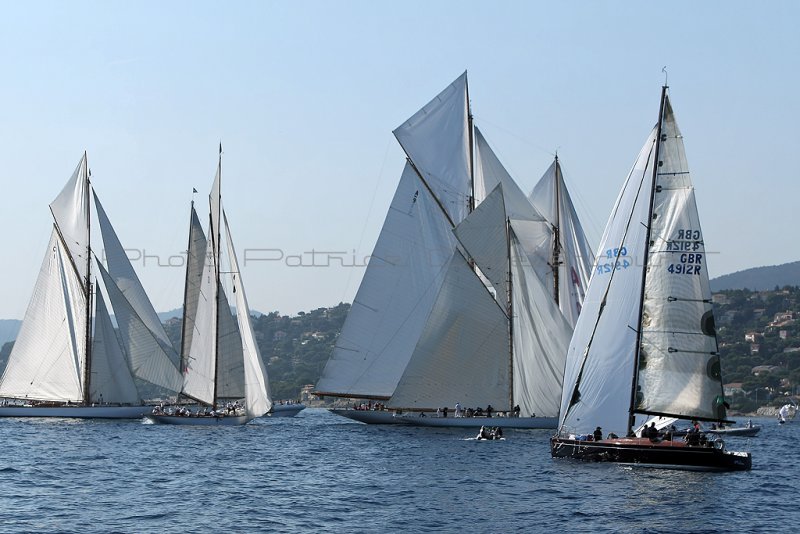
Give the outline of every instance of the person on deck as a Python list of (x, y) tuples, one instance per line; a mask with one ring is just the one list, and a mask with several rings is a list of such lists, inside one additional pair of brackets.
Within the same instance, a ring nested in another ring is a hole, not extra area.
[(602, 431), (601, 427), (597, 426), (593, 433), (593, 435), (594, 441), (598, 441), (602, 440)]

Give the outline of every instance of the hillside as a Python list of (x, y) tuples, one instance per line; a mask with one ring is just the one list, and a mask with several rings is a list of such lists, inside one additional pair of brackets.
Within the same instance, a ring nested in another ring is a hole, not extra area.
[(800, 286), (800, 261), (778, 265), (752, 268), (718, 277), (710, 281), (712, 291), (716, 292), (725, 290), (746, 289), (757, 291), (771, 290), (787, 286)]

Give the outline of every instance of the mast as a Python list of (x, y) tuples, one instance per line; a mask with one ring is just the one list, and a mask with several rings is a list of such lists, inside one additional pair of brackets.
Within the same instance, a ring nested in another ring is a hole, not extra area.
[(87, 230), (87, 252), (86, 256), (87, 268), (85, 281), (86, 307), (85, 351), (83, 385), (83, 401), (86, 406), (91, 405), (91, 395), (90, 386), (91, 382), (92, 328), (91, 316), (92, 302), (91, 269), (91, 221), (90, 196), (88, 192), (90, 185), (90, 172), (88, 166), (87, 154), (85, 150), (84, 157), (84, 163), (86, 167), (85, 177), (86, 185), (85, 203)]
[(475, 194), (475, 184), (474, 161), (474, 138), (473, 127), (474, 119), (471, 110), (471, 105), (469, 97), (468, 80), (465, 80), (466, 98), (467, 103), (468, 131), (469, 156), (471, 193), (469, 198), (468, 209), (471, 213), (475, 208), (476, 203)]
[[(214, 370), (213, 393), (213, 401), (212, 408), (215, 412), (217, 408), (217, 385), (219, 369), (219, 325), (220, 319), (219, 298), (219, 294), (221, 290), (220, 271), (220, 249), (221, 231), (218, 224), (216, 230), (213, 225), (213, 205), (210, 212), (212, 241), (214, 239), (215, 279), (215, 290), (214, 297), (215, 315), (214, 336), (215, 340), (214, 345)], [(222, 147), (220, 142), (219, 148), (218, 169), (217, 174), (219, 181), (217, 191), (217, 207), (221, 210), (221, 163)], [(220, 217), (218, 213), (218, 222), (220, 221)]]
[(508, 278), (507, 297), (508, 301), (507, 308), (509, 329), (508, 327), (509, 337), (509, 407), (512, 412), (514, 409), (514, 381), (513, 377), (514, 365), (514, 340), (513, 317), (512, 273), (511, 238), (511, 230), (510, 217), (506, 218), (506, 232), (508, 267)]
[(639, 362), (641, 349), (642, 331), (642, 322), (649, 255), (653, 217), (654, 197), (656, 189), (656, 184), (660, 162), (660, 150), (664, 110), (668, 85), (663, 85), (662, 90), (657, 128), (656, 145), (653, 163), (652, 180), (650, 191), (649, 205), (642, 270), (640, 301), (637, 323), (637, 332), (630, 402), (627, 434), (632, 435), (635, 417), (634, 413), (637, 397)]
[(555, 159), (555, 221), (553, 224), (553, 253), (552, 262), (554, 278), (554, 297), (556, 305), (560, 305), (559, 277), (560, 267), (560, 254), (561, 250), (560, 241), (560, 180), (558, 157), (556, 152)]

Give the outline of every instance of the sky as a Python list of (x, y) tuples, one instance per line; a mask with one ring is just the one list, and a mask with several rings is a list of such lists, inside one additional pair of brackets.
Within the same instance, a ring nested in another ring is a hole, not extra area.
[(522, 188), (529, 192), (558, 152), (568, 186), (591, 244), (596, 246), (621, 185), (656, 119), (666, 65), (671, 99), (684, 138), (713, 277), (747, 268), (800, 260), (797, 211), (800, 188), (797, 154), (800, 1), (675, 1), (667, 4), (635, 1), (299, 1), (146, 1), (0, 2), (0, 157), (0, 219), (3, 230), (0, 318), (23, 318), (48, 241), (52, 222), (49, 208), (86, 150), (94, 187), (158, 312), (181, 306), (190, 201), (204, 207), (216, 168), (219, 142), (223, 145), (223, 196), (251, 309), (291, 314), (353, 300), (404, 164), (404, 154), (390, 132), (466, 70), (474, 120)]

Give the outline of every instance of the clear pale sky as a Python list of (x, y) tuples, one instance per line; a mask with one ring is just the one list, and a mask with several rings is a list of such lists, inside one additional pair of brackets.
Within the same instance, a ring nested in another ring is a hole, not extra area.
[(204, 208), (215, 170), (218, 142), (223, 142), (223, 195), (252, 309), (290, 314), (353, 299), (364, 268), (342, 266), (371, 253), (405, 160), (390, 132), (467, 69), (474, 119), (524, 191), (530, 190), (558, 152), (568, 185), (590, 240), (596, 245), (620, 187), (657, 116), (663, 65), (667, 66), (672, 101), (684, 138), (698, 200), (712, 277), (751, 267), (799, 260), (797, 132), (800, 2), (668, 2), (304, 1), (113, 2), (0, 2), (0, 139), (3, 237), (0, 318), (23, 318), (53, 223), (48, 209), (86, 149), (94, 186), (158, 311), (166, 311), (182, 304), (183, 267), (158, 266), (158, 262), (182, 266), (193, 187), (199, 205)]

